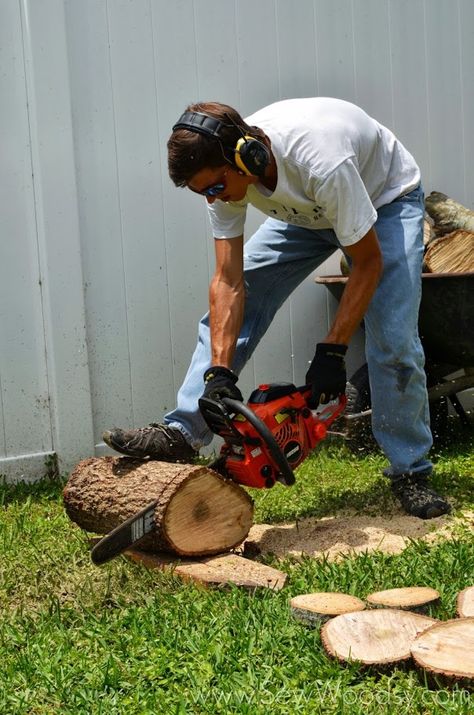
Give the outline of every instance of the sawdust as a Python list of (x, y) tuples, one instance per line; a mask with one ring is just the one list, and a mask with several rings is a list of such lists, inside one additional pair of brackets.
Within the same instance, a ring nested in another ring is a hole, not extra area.
[(351, 513), (321, 518), (308, 518), (287, 524), (257, 524), (252, 527), (244, 545), (244, 553), (272, 554), (280, 558), (308, 556), (325, 556), (329, 559), (333, 560), (363, 552), (379, 551), (390, 554), (400, 554), (411, 541), (421, 539), (429, 542), (452, 537), (461, 524), (474, 528), (474, 512), (465, 512), (461, 517), (444, 516), (429, 520), (422, 520), (394, 510), (391, 514), (384, 516), (374, 516)]

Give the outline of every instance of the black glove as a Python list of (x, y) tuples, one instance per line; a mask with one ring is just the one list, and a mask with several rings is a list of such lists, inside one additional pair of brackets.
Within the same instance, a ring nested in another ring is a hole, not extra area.
[(240, 391), (236, 386), (238, 378), (231, 370), (225, 367), (217, 366), (213, 366), (204, 372), (204, 378), (205, 388), (202, 397), (208, 398), (216, 401), (226, 397), (240, 401), (244, 401)]
[(312, 385), (312, 394), (309, 403), (309, 407), (316, 408), (320, 403), (324, 404), (336, 399), (336, 398), (345, 393), (346, 385), (346, 378), (345, 355), (347, 351), (347, 345), (342, 344), (322, 343), (317, 343), (315, 355), (306, 375), (306, 384)]

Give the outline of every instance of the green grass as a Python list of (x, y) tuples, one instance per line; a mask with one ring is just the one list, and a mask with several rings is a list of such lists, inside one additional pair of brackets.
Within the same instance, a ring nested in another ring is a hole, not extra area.
[[(460, 525), (455, 538), (429, 546), (424, 542), (412, 542), (401, 555), (364, 554), (335, 563), (324, 559), (267, 561), (289, 572), (288, 584), (278, 593), (261, 590), (251, 593), (235, 588), (206, 590), (181, 581), (173, 575), (150, 571), (120, 558), (98, 569), (90, 563), (86, 536), (66, 519), (61, 505), (61, 482), (44, 480), (33, 485), (3, 486), (0, 490), (0, 714), (5, 715), (70, 715), (174, 713), (241, 713), (250, 715), (308, 713), (360, 714), (473, 713), (474, 698), (461, 688), (430, 689), (415, 670), (398, 668), (384, 675), (338, 664), (325, 655), (318, 631), (304, 628), (289, 615), (288, 600), (295, 594), (317, 590), (340, 591), (364, 597), (373, 590), (418, 583), (439, 589), (441, 602), (431, 610), (432, 617), (453, 618), (457, 592), (474, 582), (474, 534)], [(323, 448), (300, 468), (296, 485), (289, 490), (279, 486), (267, 492), (254, 492), (257, 521), (278, 521), (331, 513), (343, 507), (376, 514), (391, 506), (391, 498), (380, 472), (384, 461), (378, 456), (355, 457), (334, 443)], [(456, 509), (473, 508), (474, 462), (472, 441), (467, 437), (437, 455), (436, 487), (455, 501)]]

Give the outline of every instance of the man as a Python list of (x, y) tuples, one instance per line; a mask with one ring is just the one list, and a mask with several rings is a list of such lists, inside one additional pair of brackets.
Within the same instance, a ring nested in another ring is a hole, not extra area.
[[(299, 283), (340, 247), (353, 266), (334, 321), (324, 341), (318, 344), (305, 381), (312, 386), (312, 405), (331, 401), (346, 390), (345, 354), (350, 340), (364, 317), (373, 414), (372, 430), (390, 465), (385, 473), (407, 513), (428, 519), (450, 511), (449, 504), (428, 486), (433, 464), (426, 457), (432, 443), (422, 348), (417, 331), (418, 311), (421, 294), (423, 199), (418, 164), (392, 133), (352, 103), (326, 97), (278, 101), (244, 120), (233, 107), (213, 102), (190, 105), (175, 125), (168, 143), (169, 174), (176, 186), (186, 187), (206, 197), (215, 242), (216, 268), (210, 285), (209, 312), (200, 322), (198, 343), (188, 372), (178, 395), (177, 408), (164, 417), (164, 423), (135, 430), (114, 429), (103, 434), (105, 442), (117, 451), (134, 457), (189, 462), (202, 446), (213, 438), (198, 409), (201, 394), (217, 399), (226, 396), (243, 399), (236, 383), (240, 373), (279, 308)], [(247, 204), (254, 205), (269, 217), (244, 246), (243, 234)]]

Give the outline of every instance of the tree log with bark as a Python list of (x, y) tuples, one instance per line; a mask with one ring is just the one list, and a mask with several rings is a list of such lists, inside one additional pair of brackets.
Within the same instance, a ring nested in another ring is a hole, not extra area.
[(154, 500), (158, 500), (154, 514), (155, 530), (139, 541), (139, 549), (158, 552), (165, 551), (186, 556), (199, 556), (217, 554), (230, 550), (242, 542), (249, 532), (253, 519), (253, 501), (244, 489), (205, 466), (152, 461), (143, 461), (121, 457), (88, 458), (77, 465), (65, 487), (63, 495), (66, 512), (71, 520), (87, 531), (99, 534), (106, 534)]

